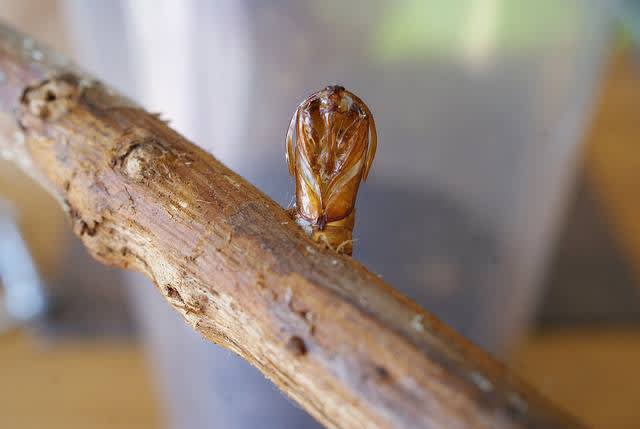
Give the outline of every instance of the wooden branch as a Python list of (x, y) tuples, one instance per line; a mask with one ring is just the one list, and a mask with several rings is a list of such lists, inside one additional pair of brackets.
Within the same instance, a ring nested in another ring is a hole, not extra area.
[(212, 341), (233, 350), (256, 367), (328, 428), (565, 428), (581, 426), (521, 383), (500, 365), (352, 259), (321, 248), (305, 236), (278, 205), (229, 169), (171, 129), (167, 124), (75, 69), (60, 57), (6, 27), (0, 25), (0, 136), (2, 153), (20, 163), (24, 170), (38, 177), (64, 205), (74, 229), (92, 255), (103, 263), (144, 272), (168, 301), (193, 328)]

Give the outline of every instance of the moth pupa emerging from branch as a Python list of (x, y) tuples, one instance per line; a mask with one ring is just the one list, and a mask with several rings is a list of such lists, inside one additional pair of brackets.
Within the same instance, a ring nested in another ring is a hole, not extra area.
[(354, 225), (356, 197), (360, 182), (367, 179), (376, 151), (377, 137), (374, 119), (367, 105), (358, 97), (341, 86), (330, 86), (311, 95), (298, 106), (293, 115), (286, 136), (286, 157), (290, 174), (295, 177), (295, 208), (291, 211), (295, 220), (314, 240), (321, 242), (342, 253), (352, 254), (352, 232)]

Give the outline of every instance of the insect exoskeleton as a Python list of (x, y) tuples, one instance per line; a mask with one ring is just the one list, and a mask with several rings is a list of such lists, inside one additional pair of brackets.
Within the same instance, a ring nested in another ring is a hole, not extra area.
[(374, 119), (367, 105), (358, 97), (341, 86), (328, 86), (304, 99), (295, 110), (286, 135), (286, 156), (290, 175), (295, 176), (295, 207), (292, 213), (297, 223), (314, 239), (342, 253), (352, 254), (352, 232), (354, 225), (356, 197), (360, 182), (368, 177), (377, 146), (377, 137)]

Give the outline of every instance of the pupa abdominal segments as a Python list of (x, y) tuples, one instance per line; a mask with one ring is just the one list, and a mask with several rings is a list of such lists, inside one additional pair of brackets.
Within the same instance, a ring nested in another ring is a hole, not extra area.
[(360, 182), (367, 179), (377, 149), (377, 137), (374, 119), (367, 105), (358, 97), (341, 86), (328, 86), (304, 99), (295, 110), (286, 135), (286, 156), (289, 172), (295, 179), (295, 208), (291, 211), (295, 220), (314, 240), (321, 242), (342, 253), (352, 254), (352, 232), (354, 225), (356, 197)]

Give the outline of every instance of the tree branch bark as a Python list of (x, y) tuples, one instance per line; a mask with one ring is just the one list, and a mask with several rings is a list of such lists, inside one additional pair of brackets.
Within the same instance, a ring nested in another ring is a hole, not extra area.
[(276, 203), (202, 150), (184, 139), (155, 115), (151, 115), (28, 38), (0, 24), (0, 150), (34, 176), (61, 201), (73, 224), (74, 230), (94, 257), (109, 265), (141, 271), (152, 280), (171, 306), (202, 336), (237, 353), (251, 363), (328, 428), (565, 428), (581, 426), (517, 380), (503, 367), (350, 258), (317, 246), (307, 238)]

